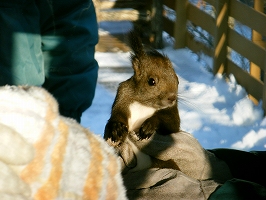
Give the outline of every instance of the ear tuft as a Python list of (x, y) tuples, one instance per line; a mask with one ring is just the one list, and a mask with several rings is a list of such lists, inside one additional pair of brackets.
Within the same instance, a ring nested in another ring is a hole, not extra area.
[(142, 43), (141, 39), (137, 31), (132, 30), (134, 31), (130, 31), (128, 36), (129, 42), (129, 44), (132, 50), (133, 50), (133, 55), (132, 53), (131, 58), (137, 57), (138, 58), (142, 57), (145, 53)]
[(144, 47), (143, 47), (141, 39), (137, 31), (132, 30), (132, 31), (129, 32), (128, 38), (129, 44), (133, 52), (131, 54), (131, 60), (135, 74), (135, 78), (136, 77), (140, 78), (141, 74), (141, 61), (145, 55)]

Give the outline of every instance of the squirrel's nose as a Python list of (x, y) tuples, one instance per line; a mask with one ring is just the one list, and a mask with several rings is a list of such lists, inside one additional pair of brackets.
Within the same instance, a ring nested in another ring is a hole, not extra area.
[(176, 94), (171, 94), (168, 96), (168, 100), (171, 102), (175, 101), (177, 98)]

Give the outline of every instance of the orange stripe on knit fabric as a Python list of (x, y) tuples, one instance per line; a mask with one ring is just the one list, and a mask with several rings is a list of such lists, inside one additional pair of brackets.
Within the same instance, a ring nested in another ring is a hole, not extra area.
[(68, 135), (68, 126), (61, 120), (58, 128), (60, 132), (59, 138), (57, 144), (56, 144), (52, 154), (51, 161), (52, 169), (51, 167), (50, 175), (48, 179), (44, 185), (38, 190), (34, 197), (35, 200), (51, 200), (56, 198), (60, 187), (60, 181), (62, 176), (63, 170), (62, 165), (64, 158), (67, 143)]
[(109, 156), (108, 168), (107, 166), (108, 173), (108, 177), (107, 190), (106, 194), (107, 192), (106, 200), (113, 200), (118, 198), (118, 192), (120, 192), (119, 190), (117, 181), (115, 180), (115, 176), (120, 173), (118, 170), (119, 169), (117, 163), (116, 157), (115, 157), (112, 155)]
[(30, 183), (36, 180), (38, 176), (41, 172), (43, 168), (44, 163), (44, 159), (46, 151), (54, 135), (54, 132), (53, 127), (49, 126), (51, 125), (46, 125), (46, 126), (39, 139), (34, 145), (35, 151), (35, 157), (31, 163), (27, 165), (27, 166), (21, 173), (21, 177), (25, 182)]
[(54, 120), (56, 117), (52, 110), (51, 111), (50, 106), (46, 114), (45, 120), (44, 124), (45, 123), (43, 130), (38, 140), (34, 145), (35, 151), (35, 156), (31, 163), (28, 164), (22, 171), (20, 175), (23, 180), (28, 183), (34, 182), (36, 180), (43, 169), (44, 163), (44, 158), (47, 150), (54, 136), (54, 129), (50, 122)]
[[(103, 150), (102, 150), (100, 142), (92, 135), (88, 134), (88, 138), (89, 140), (91, 157), (90, 159), (90, 163), (88, 167), (88, 173), (86, 181), (84, 187), (83, 192), (84, 194), (83, 199), (94, 200), (99, 199), (99, 195), (102, 189), (103, 183), (103, 154)], [(88, 131), (86, 130), (84, 129), (84, 131)]]

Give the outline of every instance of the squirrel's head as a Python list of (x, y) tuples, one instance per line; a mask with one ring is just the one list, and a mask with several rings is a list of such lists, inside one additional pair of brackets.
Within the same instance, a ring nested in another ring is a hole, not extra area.
[(154, 49), (144, 49), (140, 37), (134, 32), (130, 32), (129, 39), (130, 45), (133, 51), (131, 55), (132, 66), (134, 70), (134, 74), (132, 78), (134, 85), (134, 94), (138, 101), (148, 106), (154, 107), (158, 110), (176, 105), (177, 100), (178, 84), (178, 78), (172, 66), (171, 62), (168, 57), (160, 53)]

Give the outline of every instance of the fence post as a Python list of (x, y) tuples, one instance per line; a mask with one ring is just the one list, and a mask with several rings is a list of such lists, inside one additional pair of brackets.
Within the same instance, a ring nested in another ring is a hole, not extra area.
[(214, 74), (218, 73), (222, 73), (226, 71), (227, 59), (227, 47), (228, 41), (227, 43), (228, 38), (227, 31), (228, 27), (229, 7), (229, 0), (216, 0), (215, 4), (214, 4), (216, 12), (216, 28), (214, 36), (214, 45), (213, 66), (213, 72)]
[[(259, 67), (255, 64), (251, 62), (250, 65), (250, 75), (257, 79), (257, 80), (261, 80), (261, 71)], [(252, 32), (252, 41), (258, 45), (261, 45), (262, 39), (262, 35), (254, 30)], [(258, 0), (254, 1), (254, 9), (259, 12), (264, 12), (264, 0)], [(258, 104), (258, 100), (256, 99), (251, 95), (249, 95), (249, 98), (256, 104)]]
[(186, 29), (187, 19), (186, 15), (187, 9), (188, 0), (175, 0), (176, 19), (175, 22), (174, 29), (175, 47), (177, 49), (184, 48), (186, 45)]
[(163, 48), (162, 35), (163, 27), (162, 23), (163, 19), (163, 0), (153, 0), (152, 3), (152, 9), (151, 16), (152, 14), (151, 20), (152, 36), (150, 39), (152, 44), (154, 48), (158, 48), (159, 49)]
[(262, 106), (264, 111), (264, 115), (266, 115), (266, 55), (265, 53), (265, 57), (264, 61), (265, 59), (264, 64), (264, 82), (263, 93), (262, 102), (263, 100), (263, 105)]

